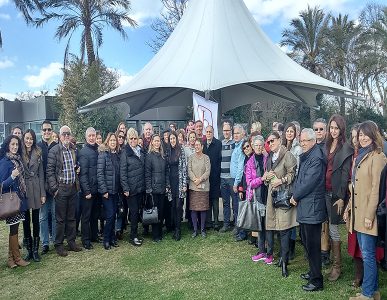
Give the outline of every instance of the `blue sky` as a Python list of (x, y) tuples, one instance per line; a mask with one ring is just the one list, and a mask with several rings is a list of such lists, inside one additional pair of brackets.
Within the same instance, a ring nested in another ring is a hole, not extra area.
[[(36, 28), (27, 26), (20, 14), (14, 7), (12, 0), (0, 0), (0, 28), (3, 39), (3, 49), (0, 49), (0, 96), (8, 99), (13, 100), (16, 94), (26, 92), (34, 93), (43, 90), (48, 90), (50, 94), (54, 94), (55, 89), (62, 78), (61, 70), (64, 51), (67, 40), (57, 41), (54, 37), (57, 23), (49, 23), (40, 28)], [(127, 28), (128, 40), (122, 40), (119, 34), (110, 30), (104, 30), (104, 43), (100, 49), (99, 54), (109, 68), (116, 69), (121, 75), (120, 83), (124, 83), (131, 79), (154, 55), (151, 49), (146, 43), (151, 40), (154, 34), (150, 27), (152, 20), (160, 15), (162, 8), (160, 0), (132, 0), (132, 17), (140, 24), (137, 29)], [(360, 11), (368, 1), (357, 0), (244, 0), (248, 8), (264, 31), (274, 43), (279, 43), (282, 31), (289, 23), (291, 19), (297, 17), (298, 13), (309, 5), (313, 6), (318, 5), (336, 16), (338, 13), (349, 14), (352, 19), (357, 19)], [(77, 37), (73, 37), (71, 45), (71, 52), (78, 54), (79, 50)], [(387, 5), (387, 0), (381, 0), (377, 2)]]

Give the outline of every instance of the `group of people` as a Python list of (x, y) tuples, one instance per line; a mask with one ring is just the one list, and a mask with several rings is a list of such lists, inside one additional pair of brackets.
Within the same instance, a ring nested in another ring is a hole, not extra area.
[[(180, 129), (174, 124), (159, 134), (154, 132), (151, 123), (145, 123), (141, 136), (135, 128), (127, 128), (124, 122), (119, 123), (116, 132), (109, 132), (104, 140), (102, 134), (91, 127), (86, 130), (84, 147), (78, 149), (68, 126), (61, 126), (57, 142), (53, 137), (53, 127), (51, 121), (44, 121), (41, 127), (42, 140), (38, 141), (32, 128), (22, 133), (21, 128), (15, 127), (0, 147), (0, 180), (3, 192), (12, 191), (17, 193), (21, 201), (20, 212), (4, 220), (10, 227), (8, 264), (10, 268), (28, 265), (31, 260), (40, 262), (40, 255), (49, 252), (50, 233), (58, 256), (67, 256), (69, 251), (92, 250), (94, 242), (102, 242), (105, 250), (117, 247), (127, 225), (130, 224), (129, 242), (135, 246), (142, 246), (144, 236), (151, 231), (153, 241), (158, 244), (164, 237), (163, 225), (177, 242), (181, 239), (181, 221), (186, 218), (192, 231), (192, 238), (199, 236), (206, 237), (208, 228), (223, 232), (232, 231), (236, 241), (246, 240), (250, 233), (246, 228), (238, 227), (238, 209), (241, 201), (253, 201), (260, 211), (258, 236), (256, 244), (259, 250), (251, 259), (255, 262), (274, 263), (274, 237), (279, 236), (280, 248), (277, 264), (281, 269), (282, 276), (287, 277), (289, 260), (294, 259), (298, 225), (301, 240), (309, 263), (309, 270), (300, 277), (308, 282), (301, 287), (306, 291), (323, 290), (322, 264), (328, 262), (332, 251), (333, 263), (327, 279), (335, 282), (341, 275), (341, 238), (338, 224), (347, 221), (349, 250), (355, 261), (355, 286), (362, 286), (362, 292), (351, 299), (379, 299), (377, 261), (386, 261), (385, 249), (378, 248), (378, 239), (385, 241), (386, 155), (386, 144), (375, 122), (368, 121), (352, 126), (348, 141), (344, 117), (334, 114), (327, 123), (324, 119), (317, 119), (311, 128), (301, 129), (299, 123), (294, 121), (284, 125), (278, 122), (273, 123), (272, 132), (264, 139), (260, 122), (253, 123), (249, 136), (243, 126), (226, 121), (222, 123), (222, 139), (214, 138), (214, 129), (210, 124), (204, 128), (201, 121), (190, 121), (185, 129)], [(143, 236), (139, 234), (138, 226), (143, 208), (157, 208), (158, 221), (148, 226), (143, 224)], [(17, 228), (23, 221), (24, 243), (28, 253), (23, 260), (20, 253)], [(219, 198), (223, 203), (223, 224), (219, 220)], [(82, 248), (75, 242), (80, 222)], [(66, 237), (68, 246), (63, 246)], [(39, 254), (40, 242), (43, 250)]]

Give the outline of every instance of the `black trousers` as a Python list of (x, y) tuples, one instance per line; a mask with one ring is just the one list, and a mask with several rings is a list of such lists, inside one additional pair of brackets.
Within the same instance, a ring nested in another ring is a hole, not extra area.
[(55, 247), (63, 245), (64, 237), (65, 233), (68, 242), (74, 242), (76, 237), (76, 198), (77, 192), (75, 184), (64, 185), (63, 183), (59, 185), (58, 193), (55, 198), (55, 204), (56, 226), (56, 234)]
[(127, 205), (129, 209), (130, 217), (131, 228), (130, 235), (130, 239), (138, 238), (138, 224), (140, 217), (140, 209), (143, 195), (141, 194), (143, 193), (140, 193), (135, 195), (131, 195), (128, 197), (126, 197)]
[[(219, 197), (210, 197), (209, 200), (209, 209), (207, 212), (206, 217), (206, 221), (207, 227), (219, 226)], [(212, 222), (212, 218), (214, 219)]]
[(323, 287), (323, 277), (321, 271), (321, 236), (322, 224), (306, 224), (300, 223), (300, 227), (303, 244), (306, 252), (309, 264), (309, 272), (310, 278), (309, 282), (313, 284), (318, 287)]
[(174, 194), (172, 199), (171, 206), (171, 221), (172, 225), (175, 229), (180, 230), (181, 228), (181, 221), (183, 210), (183, 199), (178, 197), (174, 197), (176, 196)]
[(25, 219), (23, 222), (23, 224), (24, 238), (28, 238), (32, 237), (31, 234), (31, 216), (30, 211), (32, 211), (32, 217), (33, 233), (33, 237), (39, 237), (40, 232), (39, 219), (39, 209), (30, 209), (25, 212)]
[(153, 239), (162, 239), (162, 223), (164, 219), (165, 215), (164, 217), (165, 194), (153, 194), (153, 199), (154, 203), (158, 210), (158, 214), (159, 222), (156, 224), (152, 224), (152, 235)]
[(281, 255), (283, 261), (287, 263), (289, 260), (289, 259), (290, 240), (292, 228), (288, 229), (279, 231), (280, 237)]
[(86, 199), (83, 194), (81, 199), (82, 203), (81, 227), (82, 243), (84, 244), (89, 243), (92, 241), (96, 241), (98, 238), (98, 195), (92, 195), (91, 199)]
[(164, 201), (164, 214), (165, 226), (168, 232), (172, 231), (173, 225), (174, 227), (172, 220), (172, 202), (169, 201), (168, 198), (167, 194), (165, 194)]

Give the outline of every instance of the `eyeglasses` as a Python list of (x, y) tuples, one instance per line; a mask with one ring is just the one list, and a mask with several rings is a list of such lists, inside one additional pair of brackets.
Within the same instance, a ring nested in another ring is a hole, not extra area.
[(319, 131), (324, 131), (324, 128), (314, 128), (314, 131), (318, 132)]
[(137, 140), (139, 138), (135, 137), (130, 137), (129, 140)]
[(251, 147), (249, 146), (251, 145), (247, 145), (245, 146), (241, 149), (245, 150)]
[(124, 139), (124, 136), (118, 136), (119, 139)]
[(275, 142), (276, 138), (274, 139), (272, 139), (268, 141), (269, 144), (273, 144)]
[(222, 130), (225, 132), (230, 132), (232, 130)]
[(52, 130), (52, 128), (43, 128), (42, 131), (44, 132), (48, 132), (46, 131), (51, 132)]
[(69, 136), (72, 134), (69, 132), (62, 132), (61, 135), (64, 136)]

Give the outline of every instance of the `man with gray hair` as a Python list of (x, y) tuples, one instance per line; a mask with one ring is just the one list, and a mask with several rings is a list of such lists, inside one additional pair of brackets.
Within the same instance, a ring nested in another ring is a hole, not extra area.
[(98, 189), (97, 172), (98, 150), (98, 146), (96, 143), (96, 130), (91, 127), (87, 128), (85, 135), (86, 143), (79, 153), (80, 175), (81, 196), (82, 206), (81, 227), (82, 243), (84, 248), (89, 250), (93, 248), (91, 242), (98, 242)]
[(309, 270), (306, 274), (301, 274), (301, 278), (307, 280), (308, 284), (302, 285), (302, 289), (306, 291), (317, 291), (323, 289), (323, 277), (321, 271), (321, 238), (322, 223), (327, 220), (327, 213), (325, 203), (325, 175), (327, 162), (325, 155), (320, 147), (316, 143), (316, 136), (314, 130), (310, 128), (306, 128), (301, 131), (300, 142), (303, 152), (300, 156), (300, 160), (299, 171), (293, 187), (293, 196), (290, 202), (297, 207), (297, 221), (300, 225), (301, 236), (308, 260), (309, 264)]
[(71, 138), (71, 129), (67, 126), (60, 127), (60, 142), (54, 146), (49, 150), (47, 162), (47, 181), (50, 193), (54, 196), (55, 202), (56, 229), (55, 246), (56, 251), (59, 256), (67, 256), (68, 254), (63, 245), (65, 234), (68, 242), (69, 250), (77, 252), (83, 250), (75, 243), (76, 235), (76, 197), (79, 187), (78, 177), (79, 169), (77, 163), (77, 159), (74, 145), (70, 142)]
[(325, 142), (327, 130), (327, 124), (326, 120), (322, 118), (317, 118), (313, 123), (313, 128), (315, 132), (316, 136), (316, 141), (319, 145), (324, 147), (325, 146)]

